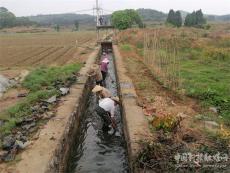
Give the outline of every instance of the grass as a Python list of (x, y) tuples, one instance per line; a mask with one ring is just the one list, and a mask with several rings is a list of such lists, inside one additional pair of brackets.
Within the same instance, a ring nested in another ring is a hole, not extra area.
[[(230, 53), (222, 52), (219, 54), (211, 54), (211, 56), (201, 51), (200, 52), (196, 51), (196, 58), (183, 59), (181, 62), (181, 75), (183, 82), (183, 87), (185, 88), (188, 95), (197, 98), (202, 101), (203, 105), (208, 106), (213, 106), (217, 108), (221, 116), (226, 120), (225, 123), (230, 125), (230, 66)], [(195, 51), (191, 49), (191, 55)]]
[[(229, 29), (229, 24), (223, 25), (213, 25), (212, 30), (206, 31), (208, 30), (189, 28), (174, 29), (168, 28), (162, 28), (161, 32), (158, 32), (160, 41), (170, 44), (167, 46), (174, 46), (167, 42), (173, 35), (177, 35), (177, 41), (175, 46), (178, 48), (178, 55), (180, 59), (180, 69), (181, 67), (180, 75), (182, 84), (180, 89), (184, 91), (184, 93), (201, 101), (202, 105), (207, 108), (212, 107), (216, 107), (220, 116), (224, 123), (230, 126), (230, 44), (228, 31)], [(121, 50), (130, 51), (130, 48), (136, 48), (139, 56), (143, 57), (143, 41), (144, 35), (147, 31), (140, 30), (134, 34), (131, 32), (124, 31), (124, 36), (130, 39), (122, 39)], [(144, 85), (140, 83), (139, 88), (143, 90)], [(159, 53), (163, 55), (166, 52), (162, 49)], [(171, 67), (166, 64), (167, 68), (166, 71), (171, 70)], [(156, 76), (156, 79), (161, 80), (160, 76)], [(222, 32), (218, 35), (217, 32), (221, 29)]]
[(72, 65), (67, 65), (60, 67), (41, 67), (36, 69), (29, 74), (23, 82), (22, 85), (24, 87), (30, 91), (28, 96), (24, 99), (15, 105), (9, 108), (5, 111), (1, 113), (0, 114), (0, 119), (6, 121), (4, 125), (0, 129), (1, 134), (5, 135), (10, 133), (12, 129), (16, 126), (16, 123), (21, 121), (23, 118), (28, 117), (32, 115), (32, 107), (43, 100), (45, 100), (51, 97), (51, 96), (58, 95), (59, 93), (58, 88), (55, 86), (57, 81), (60, 83), (65, 83), (68, 81), (72, 74), (80, 70), (81, 66), (81, 64), (70, 64)]
[(131, 51), (132, 49), (131, 45), (127, 44), (123, 44), (122, 46), (121, 44), (121, 49), (125, 51)]

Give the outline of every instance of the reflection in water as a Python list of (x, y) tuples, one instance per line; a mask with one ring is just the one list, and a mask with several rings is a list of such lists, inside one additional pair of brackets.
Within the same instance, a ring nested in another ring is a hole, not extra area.
[[(110, 135), (107, 133), (102, 131), (102, 125), (100, 117), (95, 113), (94, 109), (96, 105), (96, 99), (95, 95), (91, 94), (87, 104), (87, 108), (84, 113), (85, 114), (81, 117), (85, 117), (81, 120), (80, 127), (78, 133), (76, 137), (75, 145), (73, 147), (73, 151), (71, 154), (70, 162), (68, 166), (68, 173), (90, 173), (88, 172), (96, 173), (124, 173), (129, 172), (128, 162), (127, 155), (126, 143), (122, 129), (122, 124), (120, 110), (117, 105), (115, 116), (116, 114), (116, 120), (118, 127), (118, 133), (115, 135)], [(114, 96), (117, 95), (117, 89), (114, 70), (114, 66), (111, 53), (109, 57), (110, 61), (109, 68), (110, 77), (107, 77), (106, 82), (106, 86), (111, 92)], [(111, 78), (115, 81), (113, 84)]]

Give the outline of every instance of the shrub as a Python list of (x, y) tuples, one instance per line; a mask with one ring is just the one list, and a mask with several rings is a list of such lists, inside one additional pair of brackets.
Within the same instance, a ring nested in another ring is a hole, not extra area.
[(165, 116), (156, 117), (153, 121), (152, 123), (153, 125), (156, 129), (157, 130), (161, 130), (161, 129), (165, 132), (171, 132), (176, 130), (180, 123), (180, 118), (176, 117), (177, 116), (167, 115), (163, 115)]

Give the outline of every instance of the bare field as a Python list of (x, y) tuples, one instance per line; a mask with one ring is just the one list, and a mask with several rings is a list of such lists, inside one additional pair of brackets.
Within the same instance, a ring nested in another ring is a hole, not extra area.
[[(91, 51), (86, 47), (92, 47), (96, 39), (96, 34), (92, 31), (84, 31), (80, 32), (56, 32), (34, 33), (20, 33), (0, 34), (0, 67), (4, 68), (11, 67), (22, 67), (42, 65), (62, 65), (67, 63), (73, 59), (76, 61), (78, 57), (80, 58), (81, 55), (89, 53)], [(77, 40), (80, 47), (76, 47), (76, 40)]]

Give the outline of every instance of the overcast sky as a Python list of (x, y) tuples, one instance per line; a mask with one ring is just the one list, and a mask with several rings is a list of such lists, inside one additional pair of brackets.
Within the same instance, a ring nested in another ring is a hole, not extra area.
[[(194, 10), (202, 9), (205, 14), (216, 14), (221, 15), (226, 14), (230, 14), (230, 0), (99, 0), (100, 7), (101, 7), (107, 10), (106, 13), (121, 9), (125, 9), (130, 8), (134, 9), (141, 8), (149, 8), (165, 12), (169, 12), (169, 9), (180, 10), (184, 10), (190, 12)], [(6, 7), (9, 11), (13, 12), (17, 16), (24, 16), (42, 14), (72, 13), (72, 12), (92, 14), (92, 11), (80, 11), (83, 10), (92, 9), (95, 5), (95, 0), (0, 0), (0, 6)]]

